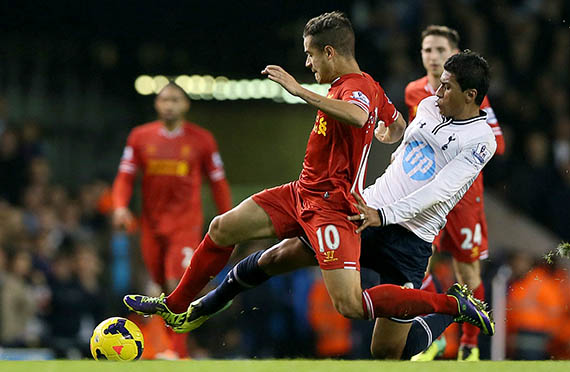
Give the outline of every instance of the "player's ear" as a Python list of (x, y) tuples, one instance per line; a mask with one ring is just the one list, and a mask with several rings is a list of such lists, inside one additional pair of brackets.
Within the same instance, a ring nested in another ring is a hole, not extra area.
[(335, 54), (335, 49), (330, 45), (326, 45), (324, 48), (324, 53), (327, 58), (332, 58)]
[(478, 93), (476, 89), (468, 89), (464, 91), (465, 96), (468, 103), (474, 102), (476, 98)]

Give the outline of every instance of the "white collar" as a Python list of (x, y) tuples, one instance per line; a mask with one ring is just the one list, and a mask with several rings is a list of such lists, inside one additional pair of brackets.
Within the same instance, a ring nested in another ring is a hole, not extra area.
[(159, 134), (167, 138), (174, 138), (183, 135), (184, 131), (183, 127), (182, 125), (178, 127), (171, 131), (169, 131), (166, 127), (162, 126), (160, 129)]

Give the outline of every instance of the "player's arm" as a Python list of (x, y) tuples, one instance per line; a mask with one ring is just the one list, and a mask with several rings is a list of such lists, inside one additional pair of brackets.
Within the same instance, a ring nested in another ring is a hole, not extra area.
[(112, 191), (113, 210), (112, 223), (115, 228), (120, 228), (129, 229), (134, 221), (134, 217), (128, 207), (132, 194), (136, 175), (139, 163), (138, 154), (135, 153), (134, 136), (131, 132), (121, 159), (118, 172), (113, 184)]
[[(358, 228), (357, 233), (369, 226), (381, 226), (408, 221), (435, 204), (448, 200), (476, 177), (495, 152), (496, 144), (494, 140), (476, 143), (471, 146), (467, 146), (436, 175), (433, 180), (409, 195), (389, 205), (384, 206), (377, 210), (366, 205), (362, 199), (355, 196), (358, 202), (356, 206), (360, 210), (360, 215), (350, 216), (348, 220), (362, 220), (363, 224)], [(483, 158), (477, 156), (473, 153), (480, 150), (482, 146), (486, 146), (486, 152)]]
[(375, 130), (375, 136), (378, 141), (388, 144), (392, 144), (398, 142), (402, 137), (405, 131), (407, 124), (402, 115), (398, 111), (397, 119), (391, 125), (387, 126), (383, 120), (379, 120), (378, 125)]
[(269, 65), (261, 73), (267, 75), (269, 79), (278, 83), (291, 94), (304, 100), (340, 122), (358, 127), (363, 127), (369, 118), (369, 113), (356, 105), (342, 100), (327, 98), (311, 91), (303, 87), (288, 73), (281, 66)]
[(222, 160), (218, 150), (217, 144), (213, 136), (204, 141), (206, 145), (207, 149), (203, 157), (202, 165), (203, 171), (206, 175), (208, 179), (213, 198), (219, 214), (223, 214), (224, 213), (232, 208), (232, 201), (230, 188), (226, 178)]

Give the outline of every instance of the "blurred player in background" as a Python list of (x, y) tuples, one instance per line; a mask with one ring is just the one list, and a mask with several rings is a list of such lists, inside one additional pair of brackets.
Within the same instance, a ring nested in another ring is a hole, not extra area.
[[(453, 258), (453, 268), (458, 281), (468, 286), (473, 292), (476, 298), (484, 301), (484, 287), (481, 280), (480, 260), (488, 258), (487, 229), (484, 211), (483, 192), (483, 176), (481, 172), (469, 190), (449, 214), (447, 218), (447, 224), (433, 243), (437, 250), (449, 252)], [(433, 96), (440, 85), (440, 77), (443, 71), (444, 62), (452, 55), (458, 53), (459, 35), (456, 31), (445, 26), (430, 25), (422, 33), (421, 56), (427, 75), (408, 84), (405, 90), (405, 101), (409, 111), (409, 123), (415, 118), (418, 105), (426, 97)], [(478, 337), (480, 329), (464, 322), (458, 356), (458, 360), (479, 360)], [(486, 95), (481, 104), (480, 108), (487, 113), (486, 122), (492, 129), (497, 145), (496, 153), (500, 155), (504, 152), (504, 141), (501, 129)], [(443, 352), (444, 343), (434, 343), (430, 349), (422, 355), (421, 359), (432, 359)], [(424, 286), (433, 288), (432, 278), (429, 274), (424, 281)]]
[[(114, 209), (113, 224), (116, 228), (129, 228), (135, 220), (128, 207), (137, 171), (142, 172), (142, 190), (141, 247), (144, 263), (153, 281), (160, 285), (163, 291), (173, 291), (200, 242), (203, 232), (203, 219), (201, 203), (202, 178), (207, 177), (219, 214), (228, 211), (232, 205), (230, 191), (215, 139), (209, 131), (185, 120), (191, 102), (181, 87), (171, 82), (164, 87), (155, 98), (155, 108), (158, 115), (158, 120), (135, 127), (129, 134), (112, 191)], [(179, 357), (187, 357), (185, 338), (174, 334), (173, 348)]]

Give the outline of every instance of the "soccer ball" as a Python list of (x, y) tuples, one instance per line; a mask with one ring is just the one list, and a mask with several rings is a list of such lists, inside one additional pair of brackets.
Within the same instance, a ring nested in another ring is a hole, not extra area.
[(92, 355), (95, 360), (103, 360), (126, 361), (138, 360), (143, 353), (144, 343), (143, 335), (137, 325), (131, 321), (120, 317), (113, 317), (103, 321), (96, 327), (90, 340), (90, 347)]

